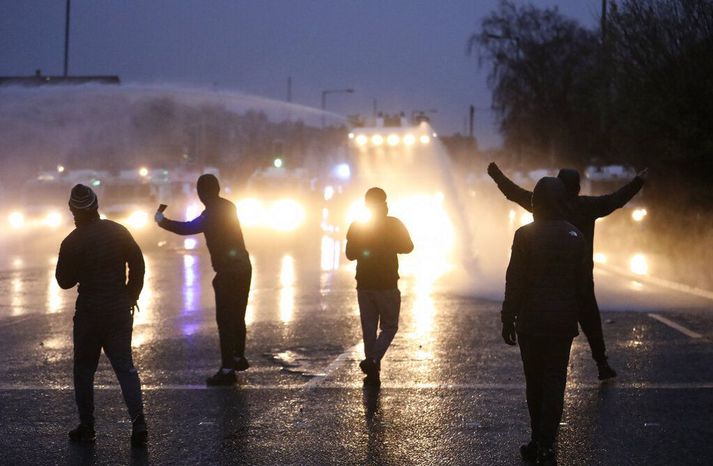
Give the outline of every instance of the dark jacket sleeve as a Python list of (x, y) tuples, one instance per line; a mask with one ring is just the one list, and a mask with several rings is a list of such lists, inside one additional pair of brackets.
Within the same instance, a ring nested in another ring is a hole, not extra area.
[(127, 231), (127, 253), (128, 275), (127, 288), (132, 299), (137, 300), (142, 290), (144, 282), (145, 265), (141, 249), (131, 235)]
[(69, 289), (73, 287), (78, 283), (79, 277), (79, 268), (78, 259), (69, 241), (66, 240), (61, 243), (56, 269), (55, 276), (59, 286), (63, 289)]
[(532, 212), (532, 192), (525, 189), (517, 185), (499, 170), (495, 174), (491, 175), (500, 190), (505, 196), (507, 199), (516, 203), (529, 212)]
[(413, 251), (414, 247), (413, 243), (408, 231), (403, 223), (399, 220), (395, 218), (394, 224), (393, 239), (392, 237), (393, 242), (394, 252), (401, 254), (405, 254), (409, 253)]
[(168, 231), (181, 235), (190, 235), (202, 233), (204, 232), (207, 218), (206, 211), (203, 211), (200, 216), (190, 221), (184, 222), (171, 220), (164, 218), (158, 225), (162, 228)]
[(526, 238), (521, 229), (515, 233), (510, 260), (506, 274), (506, 279), (505, 296), (501, 313), (501, 321), (505, 324), (511, 324), (515, 323), (523, 302), (527, 283), (527, 249)]
[(350, 261), (355, 260), (359, 258), (363, 252), (364, 247), (360, 239), (358, 228), (353, 222), (349, 228), (346, 237), (346, 246), (345, 250), (346, 256)]
[(588, 217), (593, 218), (597, 218), (606, 216), (612, 213), (613, 211), (622, 207), (636, 195), (642, 187), (644, 183), (643, 179), (637, 176), (631, 181), (616, 191), (606, 195), (598, 196), (580, 196), (581, 207)]

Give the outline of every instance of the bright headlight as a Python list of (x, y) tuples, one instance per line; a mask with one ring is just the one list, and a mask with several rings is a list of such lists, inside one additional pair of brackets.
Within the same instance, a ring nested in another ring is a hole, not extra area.
[(24, 226), (25, 220), (24, 215), (20, 212), (12, 212), (8, 217), (8, 221), (11, 227), (17, 229), (18, 229)]
[(390, 134), (387, 138), (387, 144), (390, 146), (394, 146), (398, 145), (400, 141), (400, 137), (396, 134)]
[(50, 228), (55, 229), (62, 225), (62, 215), (57, 212), (51, 212), (47, 214), (44, 220), (44, 224)]
[(135, 211), (130, 215), (126, 221), (129, 226), (133, 228), (138, 229), (145, 227), (147, 225), (149, 216), (146, 212), (142, 211)]
[(634, 210), (631, 215), (633, 220), (637, 222), (641, 222), (645, 218), (647, 214), (647, 210), (643, 208), (639, 208)]
[(425, 135), (421, 135), (419, 139), (422, 145), (423, 143), (424, 145), (430, 143), (431, 139), (430, 136), (423, 134)]
[(408, 135), (405, 135), (403, 140), (404, 144), (409, 146), (414, 144), (415, 143), (415, 139), (414, 135), (410, 134), (406, 134)]
[(355, 140), (358, 145), (362, 146), (366, 144), (367, 144), (368, 140), (367, 136), (362, 134), (356, 136)]
[(376, 134), (372, 136), (371, 141), (375, 146), (379, 146), (383, 144), (384, 140), (383, 136), (380, 135), (380, 134)]
[(347, 219), (348, 223), (356, 221), (363, 222), (367, 222), (371, 217), (371, 213), (365, 206), (363, 201), (355, 201), (350, 207), (347, 212)]
[(257, 199), (248, 198), (237, 202), (237, 206), (238, 215), (241, 225), (248, 227), (254, 227), (260, 224), (263, 213), (263, 209), (260, 203)]
[(296, 201), (289, 199), (285, 199), (276, 202), (271, 209), (269, 219), (270, 227), (279, 231), (290, 231), (296, 229), (304, 222), (305, 216), (304, 208)]

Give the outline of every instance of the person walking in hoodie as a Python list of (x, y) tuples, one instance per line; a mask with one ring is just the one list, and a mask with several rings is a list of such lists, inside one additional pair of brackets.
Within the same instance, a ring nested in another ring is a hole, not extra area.
[(145, 267), (141, 250), (127, 229), (111, 220), (101, 220), (98, 213), (98, 199), (90, 187), (79, 184), (72, 188), (69, 203), (76, 227), (61, 243), (56, 269), (56, 280), (61, 288), (69, 289), (78, 284), (78, 297), (76, 302), (73, 331), (74, 353), (74, 387), (80, 422), (77, 428), (68, 433), (72, 441), (93, 442), (96, 438), (94, 423), (93, 381), (102, 348), (108, 358), (118, 379), (132, 422), (131, 443), (136, 446), (146, 445), (148, 435), (144, 415), (140, 379), (137, 371), (133, 364), (131, 344), (133, 319), (133, 311), (143, 287)]
[[(597, 365), (599, 380), (606, 380), (617, 376), (617, 372), (609, 365), (602, 328), (600, 312), (594, 291), (593, 268), (593, 245), (595, 222), (598, 218), (604, 217), (623, 206), (637, 194), (644, 184), (648, 172), (645, 168), (631, 181), (615, 192), (600, 196), (580, 196), (580, 176), (576, 169), (561, 169), (557, 176), (564, 184), (566, 191), (566, 219), (582, 232), (586, 241), (589, 284), (585, 290), (585, 305), (580, 318), (580, 324), (590, 346), (592, 356)], [(522, 188), (507, 178), (495, 163), (490, 163), (487, 169), (488, 173), (508, 200), (512, 201), (532, 213), (532, 192)]]
[[(381, 188), (373, 187), (365, 193), (365, 203), (372, 215), (367, 222), (353, 222), (347, 231), (346, 255), (348, 259), (357, 261), (356, 275), (357, 291), (365, 354), (365, 359), (360, 362), (360, 369), (366, 374), (365, 383), (377, 386), (380, 382), (381, 362), (397, 331), (400, 311), (401, 296), (398, 287), (398, 254), (410, 253), (414, 246), (407, 229), (399, 219), (388, 215), (387, 194)], [(377, 330), (380, 326), (381, 332), (377, 335)]]
[(515, 232), (510, 261), (507, 269), (505, 294), (501, 315), (503, 340), (509, 345), (519, 344), (526, 383), (526, 395), (531, 425), (531, 441), (519, 449), (524, 460), (546, 465), (556, 465), (556, 459), (554, 446), (562, 414), (570, 350), (573, 338), (578, 334), (578, 319), (584, 304), (585, 287), (589, 284), (586, 240), (577, 228), (565, 220), (565, 186), (559, 178), (545, 177), (536, 184), (532, 197), (533, 223), (523, 226)]
[(155, 213), (155, 220), (160, 228), (181, 235), (204, 234), (214, 270), (216, 274), (213, 280), (216, 304), (216, 317), (220, 341), (221, 367), (214, 375), (207, 378), (206, 383), (210, 386), (235, 384), (237, 380), (235, 371), (246, 371), (250, 366), (245, 356), (246, 334), (245, 318), (252, 273), (252, 268), (235, 206), (232, 202), (219, 196), (220, 188), (218, 179), (213, 174), (202, 174), (197, 181), (197, 194), (206, 208), (198, 217), (190, 221), (184, 222), (169, 220), (160, 212)]

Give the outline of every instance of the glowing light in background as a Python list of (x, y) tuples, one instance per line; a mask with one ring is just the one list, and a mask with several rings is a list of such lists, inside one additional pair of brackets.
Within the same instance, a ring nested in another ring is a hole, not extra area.
[(18, 229), (23, 227), (25, 223), (25, 219), (23, 214), (20, 212), (12, 212), (8, 217), (8, 221), (11, 227), (15, 229)]
[(184, 249), (188, 250), (192, 250), (196, 248), (197, 244), (197, 240), (194, 238), (188, 238), (184, 240)]
[(410, 146), (414, 144), (416, 140), (414, 135), (412, 134), (407, 134), (406, 136), (405, 134), (403, 141), (405, 145)]
[(58, 212), (53, 211), (47, 214), (45, 218), (43, 223), (50, 228), (55, 229), (59, 227), (63, 222), (62, 215)]
[(396, 134), (389, 134), (387, 138), (387, 144), (390, 146), (397, 146), (400, 142), (400, 137)]
[(237, 202), (237, 209), (240, 222), (242, 226), (249, 227), (257, 226), (260, 222), (262, 214), (262, 208), (260, 203), (257, 199), (251, 198), (247, 198)]
[(294, 309), (294, 287), (295, 277), (294, 260), (291, 255), (286, 255), (282, 257), (280, 273), (280, 286), (281, 284), (279, 305), (280, 313), (280, 318), (283, 323), (288, 323), (293, 319)]
[(149, 216), (147, 212), (143, 211), (135, 211), (127, 218), (126, 222), (128, 226), (134, 229), (139, 229), (143, 228), (147, 226), (149, 220)]
[(529, 212), (524, 212), (521, 214), (520, 221), (520, 225), (523, 226), (527, 224), (532, 223), (534, 220), (533, 214)]
[(336, 166), (336, 173), (337, 177), (343, 180), (347, 180), (351, 178), (351, 169), (349, 164), (345, 163), (341, 163)]
[(302, 205), (296, 201), (291, 199), (283, 199), (276, 202), (271, 208), (267, 218), (269, 222), (269, 226), (274, 229), (280, 231), (291, 231), (296, 229), (303, 224), (306, 214)]
[(372, 136), (371, 141), (373, 145), (378, 146), (382, 145), (384, 141), (384, 137), (378, 134), (376, 134)]
[(355, 221), (364, 222), (368, 222), (371, 217), (371, 213), (365, 206), (363, 201), (360, 200), (353, 203), (350, 207), (347, 212), (347, 222), (351, 223)]
[(647, 210), (642, 208), (640, 208), (634, 210), (631, 215), (633, 220), (637, 222), (640, 222), (644, 220), (644, 219), (647, 215)]
[(593, 259), (595, 263), (606, 264), (607, 260), (607, 256), (604, 253), (598, 252), (594, 254)]
[(57, 165), (57, 172), (59, 173), (63, 173), (65, 171), (65, 167), (64, 166), (60, 164), (61, 165)]
[(283, 165), (283, 160), (280, 158), (275, 158), (273, 162), (273, 166), (276, 168), (281, 168)]
[(352, 132), (351, 131), (348, 135), (349, 140), (350, 139), (354, 139), (355, 138), (355, 134)]
[(634, 274), (641, 275), (647, 275), (649, 270), (648, 262), (644, 254), (639, 253), (634, 255), (631, 259), (629, 265), (630, 265), (630, 269)]
[(202, 210), (199, 204), (195, 203), (191, 203), (186, 209), (185, 214), (185, 220), (192, 220), (199, 216)]
[(323, 197), (325, 201), (330, 201), (333, 197), (335, 192), (334, 188), (330, 185), (329, 185), (324, 188), (324, 192)]
[(419, 137), (421, 144), (428, 144), (432, 141), (431, 140), (430, 136), (424, 134)]
[(358, 145), (363, 146), (367, 144), (368, 140), (367, 136), (362, 134), (361, 134), (357, 136), (355, 140)]
[(138, 172), (141, 177), (147, 177), (149, 173), (149, 170), (145, 167), (141, 167)]

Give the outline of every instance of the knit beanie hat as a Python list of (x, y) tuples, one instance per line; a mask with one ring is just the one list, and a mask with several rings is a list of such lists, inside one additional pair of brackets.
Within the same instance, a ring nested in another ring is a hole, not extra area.
[(93, 210), (98, 208), (98, 204), (97, 197), (93, 190), (89, 187), (81, 184), (77, 184), (72, 188), (69, 203), (70, 210)]

